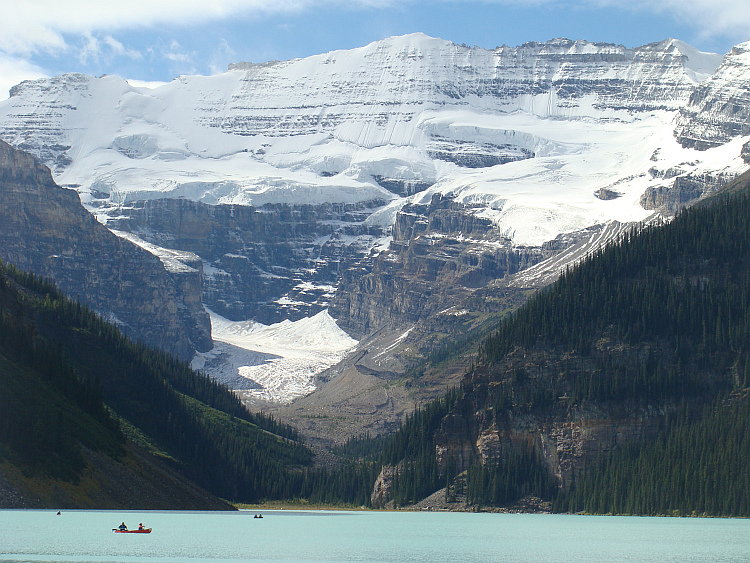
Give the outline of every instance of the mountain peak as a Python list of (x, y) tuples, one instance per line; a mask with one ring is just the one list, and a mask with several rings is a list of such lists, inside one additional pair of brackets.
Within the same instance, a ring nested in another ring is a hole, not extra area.
[[(714, 147), (724, 144), (736, 137), (748, 135), (750, 131), (750, 41), (736, 46), (724, 57), (718, 69), (699, 85), (686, 106), (680, 109), (680, 115), (676, 123), (675, 133), (681, 145), (703, 149)], [(701, 54), (697, 55), (688, 55), (699, 61)]]
[(721, 64), (723, 59), (723, 55), (715, 53), (702, 52), (681, 40), (670, 38), (664, 42), (673, 47), (686, 57), (684, 65), (686, 70), (696, 82), (701, 82), (714, 74)]

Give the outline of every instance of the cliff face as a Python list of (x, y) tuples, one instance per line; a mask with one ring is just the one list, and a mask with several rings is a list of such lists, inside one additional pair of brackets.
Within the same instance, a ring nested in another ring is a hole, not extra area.
[[(483, 428), (477, 436), (442, 434), (436, 435), (436, 454), (440, 467), (449, 459), (456, 463), (459, 470), (467, 469), (471, 459), (479, 459), (484, 464), (500, 460), (507, 456), (511, 448), (522, 446), (531, 446), (545, 464), (561, 489), (567, 490), (574, 481), (581, 476), (587, 466), (595, 462), (600, 455), (630, 446), (655, 437), (660, 427), (660, 421), (655, 412), (615, 413), (602, 409), (591, 408), (587, 409), (574, 409), (558, 418), (548, 416), (511, 416), (501, 427), (493, 423)], [(467, 421), (461, 421), (466, 427)]]
[(342, 327), (356, 335), (371, 334), (385, 327), (407, 327), (429, 318), (437, 324), (436, 314), (453, 308), (481, 310), (487, 308), (487, 288), (494, 287), (495, 298), (498, 294), (497, 287), (503, 280), (552, 256), (574, 243), (576, 236), (589, 237), (590, 232), (559, 238), (539, 247), (518, 247), (498, 232), (492, 222), (473, 214), (473, 208), (436, 194), (429, 204), (412, 204), (404, 206), (395, 219), (392, 242), (387, 250), (375, 256), (368, 256), (344, 270), (340, 286), (331, 303), (331, 312)]
[(202, 301), (215, 312), (234, 320), (254, 319), (267, 324), (287, 319), (296, 320), (317, 313), (327, 307), (343, 266), (361, 257), (370, 247), (374, 238), (383, 236), (382, 227), (364, 225), (364, 218), (384, 202), (376, 201), (364, 204), (268, 205), (259, 208), (229, 205), (211, 205), (185, 200), (150, 200), (107, 210), (109, 227), (135, 234), (165, 251), (164, 247), (192, 253), (203, 278)]
[(678, 141), (684, 146), (703, 150), (721, 145), (736, 137), (750, 134), (750, 47), (750, 41), (736, 46), (725, 57), (722, 64), (713, 76), (697, 86), (690, 96), (687, 106), (680, 111), (675, 132)]
[(641, 195), (640, 204), (644, 209), (657, 210), (667, 216), (672, 216), (681, 210), (698, 201), (717, 192), (735, 178), (734, 174), (727, 175), (720, 173), (699, 175), (689, 174), (675, 178), (671, 185), (664, 185), (649, 188)]
[(114, 321), (129, 335), (151, 345), (170, 351), (185, 359), (191, 358), (195, 350), (206, 350), (212, 348), (207, 312), (194, 304), (195, 286), (201, 279), (175, 281), (156, 256), (111, 233), (83, 208), (76, 192), (58, 187), (53, 181), (49, 169), (29, 155), (0, 142), (0, 242), (0, 257), (20, 268), (53, 279), (62, 290), (73, 297), (77, 296), (95, 310)]
[[(545, 466), (558, 488), (565, 490), (582, 477), (587, 469), (604, 455), (654, 439), (664, 428), (664, 414), (677, 408), (673, 403), (654, 405), (605, 401), (573, 401), (568, 393), (553, 396), (544, 388), (548, 381), (564, 376), (587, 377), (592, 369), (591, 359), (572, 353), (562, 353), (558, 350), (532, 349), (518, 347), (498, 364), (470, 369), (462, 382), (463, 400), (443, 417), (433, 434), (435, 458), (439, 474), (444, 475), (450, 465), (457, 475), (478, 462), (486, 466), (506, 460), (516, 452), (527, 448), (532, 450)], [(402, 469), (400, 463), (395, 466), (384, 466), (373, 487), (371, 501), (375, 507), (393, 506), (394, 481)], [(623, 358), (643, 355), (649, 347), (641, 345), (632, 347), (619, 342), (606, 342), (607, 351)], [(506, 389), (506, 402), (493, 402), (498, 389)], [(464, 510), (472, 508), (464, 504), (453, 509)]]

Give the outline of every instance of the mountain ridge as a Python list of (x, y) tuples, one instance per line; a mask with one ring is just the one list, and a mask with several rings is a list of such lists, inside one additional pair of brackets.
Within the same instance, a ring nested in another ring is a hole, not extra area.
[[(100, 220), (163, 257), (193, 254), (184, 265), (202, 274), (204, 304), (236, 321), (255, 320), (267, 323), (314, 314), (330, 305), (341, 324), (359, 335), (382, 328), (402, 335), (418, 317), (438, 312), (446, 295), (460, 312), (457, 295), (470, 297), (521, 266), (530, 266), (597, 232), (649, 220), (655, 213), (667, 216), (720, 188), (748, 167), (741, 155), (747, 140), (730, 130), (728, 142), (699, 148), (683, 145), (675, 135), (675, 119), (683, 109), (682, 128), (699, 122), (684, 108), (723, 57), (699, 52), (672, 38), (636, 48), (563, 39), (491, 50), (458, 45), (421, 34), (379, 40), (361, 48), (288, 61), (232, 66), (233, 70), (211, 77), (183, 76), (155, 89), (133, 87), (115, 76), (97, 78), (72, 74), (18, 85), (12, 98), (0, 104), (0, 136), (41, 156), (52, 168), (56, 181), (77, 191), (85, 207)], [(233, 219), (244, 214), (273, 237), (253, 240), (252, 231)], [(729, 76), (712, 90), (719, 97), (734, 85)], [(468, 233), (461, 229), (481, 224), (487, 227)], [(432, 201), (451, 202), (440, 209)]]

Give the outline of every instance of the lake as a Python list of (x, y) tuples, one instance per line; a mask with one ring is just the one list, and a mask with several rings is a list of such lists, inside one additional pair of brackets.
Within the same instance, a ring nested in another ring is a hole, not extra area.
[[(750, 561), (750, 520), (573, 516), (569, 515), (513, 515), (499, 514), (331, 511), (263, 511), (264, 519), (255, 519), (252, 510), (229, 513), (179, 512), (73, 511), (22, 510), (0, 510), (0, 561), (196, 563), (207, 562), (455, 562), (637, 562)], [(116, 534), (111, 530), (123, 521), (133, 530), (141, 522), (154, 529), (151, 534)]]

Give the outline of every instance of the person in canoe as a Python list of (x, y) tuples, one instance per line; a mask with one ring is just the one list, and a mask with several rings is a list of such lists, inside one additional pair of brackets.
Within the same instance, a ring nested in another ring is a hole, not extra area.
[(122, 531), (126, 531), (127, 529), (127, 527), (125, 523), (123, 521), (118, 527), (119, 530)]
[(143, 524), (141, 523), (139, 523), (138, 530), (143, 530), (145, 529)]

